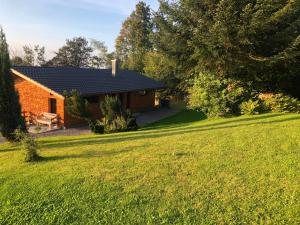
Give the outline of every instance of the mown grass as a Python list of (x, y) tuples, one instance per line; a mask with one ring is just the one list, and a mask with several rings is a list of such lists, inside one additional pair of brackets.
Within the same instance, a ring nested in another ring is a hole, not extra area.
[(137, 132), (99, 136), (61, 137), (39, 139), (43, 161), (31, 164), (22, 162), (22, 154), (17, 147), (6, 144), (0, 145), (0, 224), (7, 224), (300, 224), (300, 115), (268, 114), (250, 117), (241, 117), (225, 119), (207, 119), (202, 115), (188, 110), (175, 116), (149, 126)]

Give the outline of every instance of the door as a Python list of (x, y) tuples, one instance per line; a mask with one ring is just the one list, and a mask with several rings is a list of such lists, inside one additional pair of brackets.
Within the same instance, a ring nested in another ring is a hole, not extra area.
[(127, 93), (127, 97), (126, 108), (129, 109), (130, 109), (130, 105), (131, 103), (130, 100), (131, 102), (130, 96), (130, 92)]
[(56, 99), (52, 98), (50, 98), (49, 103), (49, 107), (50, 113), (57, 114), (57, 103)]

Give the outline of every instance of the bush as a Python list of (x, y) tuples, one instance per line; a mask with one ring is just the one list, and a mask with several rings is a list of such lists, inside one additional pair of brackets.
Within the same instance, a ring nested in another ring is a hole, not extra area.
[(16, 137), (20, 144), (21, 142), (22, 149), (24, 153), (24, 161), (27, 162), (32, 162), (37, 161), (42, 158), (37, 153), (39, 147), (37, 143), (34, 138), (27, 133), (20, 131), (22, 130), (18, 130), (14, 132)]
[(242, 103), (240, 106), (240, 110), (242, 115), (255, 115), (259, 114), (263, 111), (262, 109), (262, 105), (260, 101), (258, 100), (253, 100), (251, 99), (247, 101)]
[(90, 130), (95, 134), (103, 134), (104, 132), (104, 127), (103, 123), (99, 120), (89, 120), (88, 122)]
[(264, 99), (264, 102), (266, 106), (269, 110), (273, 112), (292, 113), (300, 113), (300, 101), (297, 99), (287, 95), (281, 94), (277, 94), (273, 95), (269, 98)]
[(89, 111), (89, 106), (88, 101), (83, 98), (77, 90), (73, 90), (69, 93), (65, 91), (64, 93), (66, 105), (65, 110), (71, 115), (76, 118), (87, 120), (91, 119), (91, 115)]
[(239, 114), (239, 105), (246, 99), (250, 96), (249, 92), (237, 82), (231, 80), (223, 79), (218, 79), (215, 75), (211, 74), (200, 74), (194, 81), (194, 85), (189, 90), (190, 98), (189, 96), (188, 108), (201, 111), (211, 117), (216, 117), (237, 114)]
[(138, 128), (136, 121), (136, 120), (129, 111), (125, 110), (117, 97), (112, 97), (106, 96), (104, 101), (101, 104), (101, 108), (100, 106), (103, 115), (104, 115), (103, 123), (104, 127), (104, 131), (105, 133), (109, 133), (120, 132), (137, 130)]

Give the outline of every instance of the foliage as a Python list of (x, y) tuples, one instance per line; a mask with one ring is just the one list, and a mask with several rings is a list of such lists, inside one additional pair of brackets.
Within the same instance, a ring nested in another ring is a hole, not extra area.
[(104, 132), (107, 133), (130, 131), (137, 130), (138, 127), (135, 118), (133, 118), (130, 112), (124, 109), (120, 101), (117, 97), (114, 97), (106, 96), (103, 102), (101, 102), (100, 108), (104, 117), (103, 122), (104, 128)]
[(75, 38), (66, 40), (66, 44), (62, 47), (56, 52), (54, 58), (47, 64), (51, 64), (52, 66), (79, 67), (89, 67), (89, 66), (91, 55), (93, 51), (92, 47), (89, 46), (89, 42), (83, 37), (75, 37)]
[(9, 57), (8, 46), (6, 41), (5, 35), (1, 27), (0, 32), (0, 130), (2, 135), (10, 141), (15, 141), (16, 137), (15, 138), (14, 131), (19, 127), (22, 131), (26, 131), (25, 121), (21, 114), (21, 108), (18, 96), (15, 90), (14, 83), (14, 79), (11, 73), (10, 68), (10, 62)]
[(89, 106), (88, 101), (83, 98), (77, 90), (72, 90), (70, 93), (66, 92), (64, 92), (65, 100), (65, 108), (68, 113), (76, 118), (88, 120), (91, 118), (91, 115), (89, 111)]
[(218, 79), (215, 75), (206, 73), (201, 73), (199, 77), (194, 80), (194, 84), (189, 90), (189, 101), (188, 105), (190, 109), (200, 110), (206, 114), (211, 117), (225, 116), (227, 115), (238, 114), (238, 107), (243, 100), (247, 97), (248, 93), (247, 89), (242, 87), (237, 83), (231, 80), (222, 79)]
[(88, 122), (90, 130), (95, 134), (103, 134), (104, 132), (104, 125), (100, 120), (96, 120), (90, 119)]
[(265, 0), (257, 1), (253, 0), (247, 1), (232, 0), (224, 1), (204, 1), (186, 0), (172, 1), (162, 0), (154, 19), (155, 25), (154, 46), (157, 51), (168, 58), (176, 61), (178, 73), (184, 91), (189, 86), (186, 81), (203, 71), (207, 71), (215, 74), (219, 77), (230, 78), (247, 82), (252, 81), (257, 88), (264, 89), (273, 89), (283, 88), (289, 83), (290, 89), (297, 89), (296, 83), (291, 81), (300, 78), (296, 76), (300, 71), (299, 63), (300, 47), (299, 29), (300, 23), (299, 17), (300, 5), (299, 1), (274, 1)]
[(175, 62), (156, 51), (151, 51), (153, 52), (148, 52), (145, 56), (145, 60), (144, 65), (145, 63), (144, 71), (145, 75), (157, 80), (161, 81), (170, 89), (166, 91), (170, 94), (174, 94), (174, 90), (177, 90), (179, 83), (179, 78), (177, 78), (177, 74)]
[(294, 113), (300, 113), (300, 101), (297, 99), (287, 95), (281, 94), (276, 94), (271, 97), (264, 100), (265, 105), (273, 112)]
[(33, 137), (29, 134), (21, 131), (22, 130), (17, 129), (15, 132), (15, 135), (19, 143), (21, 143), (22, 147), (21, 147), (24, 153), (24, 161), (27, 162), (33, 162), (38, 160), (41, 159), (37, 151), (38, 151), (39, 146), (38, 144)]
[(255, 100), (251, 99), (250, 100), (243, 102), (240, 106), (241, 114), (244, 115), (256, 115), (261, 113), (262, 111), (262, 104), (259, 100)]
[(22, 58), (18, 56), (16, 56), (11, 59), (11, 64), (14, 66), (21, 66), (25, 65), (25, 64)]
[(92, 48), (95, 53), (96, 54), (92, 56), (90, 61), (91, 61), (90, 66), (94, 68), (106, 68), (111, 66), (111, 61), (112, 59), (109, 54), (108, 51), (107, 47), (106, 47), (104, 42), (98, 41), (94, 39), (90, 39), (90, 44)]
[(299, 156), (300, 136), (300, 115), (290, 114), (267, 114), (234, 118), (201, 120), (202, 114), (190, 111), (183, 112), (159, 122), (147, 129), (142, 129), (137, 132), (108, 134), (104, 136), (84, 135), (73, 137), (49, 137), (38, 139), (42, 146), (43, 162), (38, 165), (26, 166), (21, 161), (22, 156), (15, 146), (5, 143), (0, 145), (1, 168), (0, 197), (0, 224), (50, 224), (116, 224), (244, 224), (299, 224), (300, 192)]
[(122, 61), (122, 67), (126, 69), (134, 70), (142, 73), (144, 70), (144, 62), (145, 54), (152, 49), (152, 44), (150, 38), (152, 31), (152, 26), (153, 28), (151, 17), (150, 8), (142, 1), (137, 4), (134, 12), (127, 18), (123, 24), (119, 35), (116, 41), (116, 54), (118, 58)]
[(25, 45), (24, 47), (23, 45), (24, 56), (22, 60), (23, 61), (17, 61), (17, 63), (21, 63), (21, 65), (26, 66), (43, 66), (46, 64), (45, 55), (45, 48), (44, 46), (40, 47), (39, 45), (35, 45), (34, 48), (31, 47), (27, 45)]

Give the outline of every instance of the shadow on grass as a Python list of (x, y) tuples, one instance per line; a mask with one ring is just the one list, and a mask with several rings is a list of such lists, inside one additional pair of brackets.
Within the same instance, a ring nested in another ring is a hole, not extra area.
[(67, 155), (53, 156), (43, 157), (38, 161), (41, 162), (58, 161), (62, 160), (71, 159), (86, 159), (98, 157), (110, 157), (115, 156), (126, 153), (135, 151), (139, 151), (139, 150), (144, 148), (148, 146), (149, 145), (142, 145), (140, 146), (135, 146), (134, 148), (130, 147), (107, 151), (87, 151), (81, 154), (71, 154)]
[[(144, 131), (129, 133), (118, 135), (96, 136), (78, 140), (79, 139), (73, 139), (64, 141), (63, 143), (55, 141), (56, 142), (46, 142), (42, 147), (51, 148), (56, 148), (88, 146), (111, 143), (116, 143), (126, 141), (133, 141), (141, 139), (151, 139), (161, 137), (166, 137), (176, 135), (215, 130), (227, 129), (230, 128), (243, 127), (252, 125), (271, 124), (299, 120), (300, 116), (294, 116), (290, 118), (285, 119), (281, 119), (269, 121), (264, 121), (267, 119), (282, 116), (282, 114), (266, 114), (268, 115), (257, 116), (249, 118), (231, 119), (224, 121), (211, 124), (201, 124), (197, 126), (189, 127), (181, 127), (179, 128)], [(235, 123), (245, 122), (247, 123), (237, 124)], [(255, 121), (257, 122), (250, 122)]]
[(149, 124), (142, 128), (140, 129), (143, 130), (157, 129), (162, 127), (167, 128), (175, 127), (180, 126), (184, 124), (188, 124), (194, 122), (203, 120), (207, 119), (207, 117), (204, 113), (195, 111), (193, 110), (185, 110), (181, 112), (180, 112), (177, 114), (172, 116), (153, 123)]

